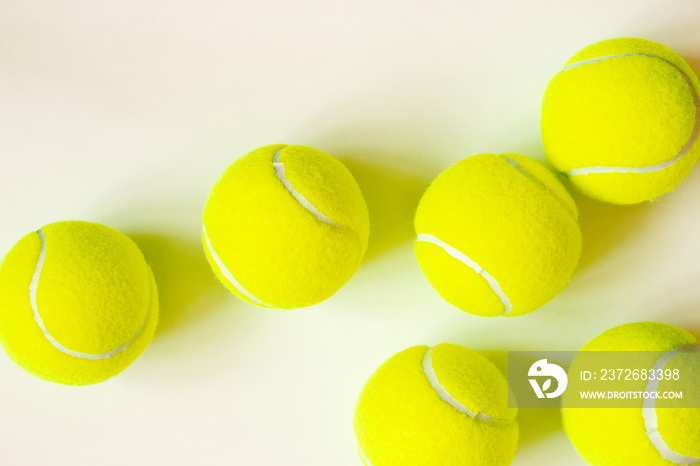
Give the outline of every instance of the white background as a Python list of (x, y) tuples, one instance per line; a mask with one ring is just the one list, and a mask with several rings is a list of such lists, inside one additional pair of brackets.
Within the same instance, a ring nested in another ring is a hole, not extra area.
[[(700, 210), (700, 171), (696, 168), (681, 186), (658, 202), (618, 208), (578, 197), (585, 246), (580, 268), (568, 288), (541, 310), (518, 318), (480, 318), (461, 312), (441, 300), (424, 279), (413, 256), (411, 218), (420, 193), (439, 172), (460, 159), (479, 152), (519, 152), (543, 160), (539, 131), (539, 108), (545, 84), (574, 52), (597, 39), (633, 35), (660, 41), (681, 52), (700, 72), (700, 4), (696, 0), (676, 1), (377, 1), (152, 1), (1, 2), (0, 7), (0, 248), (4, 254), (23, 235), (55, 220), (83, 219), (107, 224), (135, 237), (154, 269), (161, 293), (162, 317), (158, 333), (148, 350), (125, 372), (102, 385), (80, 388), (59, 386), (33, 378), (0, 354), (0, 464), (7, 465), (359, 465), (351, 422), (356, 397), (367, 377), (389, 356), (411, 345), (455, 342), (479, 350), (575, 350), (603, 330), (622, 323), (649, 319), (700, 331)], [(217, 176), (237, 157), (257, 147), (277, 142), (312, 145), (346, 161), (365, 192), (374, 226), (367, 259), (353, 279), (329, 301), (308, 309), (289, 311), (264, 310), (243, 303), (219, 285), (205, 261), (199, 241), (201, 209)], [(551, 411), (524, 415), (516, 465), (582, 464)]]

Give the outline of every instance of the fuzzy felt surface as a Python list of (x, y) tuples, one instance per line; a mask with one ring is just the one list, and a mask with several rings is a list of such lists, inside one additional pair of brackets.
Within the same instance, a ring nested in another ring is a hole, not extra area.
[[(238, 283), (259, 301), (276, 308), (298, 308), (318, 303), (330, 297), (350, 279), (359, 266), (367, 246), (369, 234), (369, 213), (360, 189), (350, 172), (340, 161), (323, 152), (304, 146), (273, 145), (261, 148), (240, 158), (228, 168), (213, 188), (203, 213), (203, 224), (215, 252)], [(273, 159), (278, 149), (285, 149), (279, 154), (286, 178), (298, 192), (336, 225), (321, 221), (292, 195), (276, 174)], [(212, 267), (224, 285), (243, 299), (252, 302), (223, 276), (205, 242), (205, 251)]]
[[(546, 303), (566, 286), (576, 268), (581, 248), (581, 234), (578, 223), (578, 211), (570, 195), (552, 172), (538, 162), (517, 154), (480, 154), (465, 159), (453, 165), (434, 180), (421, 199), (415, 217), (415, 233), (433, 235), (467, 256), (495, 279), (512, 304), (512, 310), (507, 316), (515, 316), (531, 312)], [(416, 240), (415, 251), (419, 264), (429, 282), (444, 299), (464, 311), (483, 316), (498, 316), (504, 313), (504, 306), (484, 277), (434, 244)]]
[(30, 233), (18, 242), (6, 256), (0, 268), (0, 341), (8, 355), (19, 365), (36, 376), (55, 382), (72, 385), (85, 385), (103, 381), (119, 373), (136, 359), (151, 341), (158, 321), (158, 297), (154, 278), (139, 249), (128, 237), (105, 226), (86, 222), (59, 222), (42, 227), (46, 240), (46, 253), (36, 292), (37, 308), (46, 329), (55, 340), (68, 350), (90, 354), (106, 353), (127, 343), (138, 335), (128, 348), (105, 359), (91, 360), (64, 353), (56, 348), (42, 331), (35, 318), (30, 299), (29, 287), (37, 268), (42, 242), (37, 232)]
[[(638, 408), (617, 408), (603, 409), (567, 408), (562, 409), (565, 430), (573, 445), (587, 463), (598, 466), (627, 465), (671, 466), (676, 464), (663, 458), (651, 442), (646, 432), (642, 408), (644, 401), (640, 399)], [(581, 351), (653, 351), (666, 352), (678, 347), (696, 343), (695, 338), (684, 330), (665, 324), (649, 322), (627, 324), (608, 330), (586, 344)], [(657, 402), (657, 413), (660, 433), (668, 446), (678, 453), (691, 456), (700, 457), (700, 425), (699, 409), (663, 409), (662, 403)], [(684, 359), (691, 358), (697, 362), (698, 354), (675, 355), (665, 367), (670, 369), (684, 364)], [(626, 389), (644, 391), (647, 384), (645, 380), (627, 382)], [(684, 372), (685, 376), (697, 386), (697, 372)], [(575, 360), (570, 370), (570, 374), (577, 372)], [(664, 390), (661, 383), (657, 389)]]
[(369, 378), (359, 398), (354, 417), (354, 426), (360, 452), (372, 466), (450, 466), (485, 465), (494, 466), (510, 464), (516, 451), (518, 439), (517, 409), (508, 409), (508, 386), (506, 380), (490, 362), (477, 353), (456, 345), (443, 344), (433, 348), (431, 355), (435, 373), (440, 383), (461, 403), (475, 412), (482, 411), (491, 417), (500, 419), (499, 423), (489, 423), (480, 419), (474, 419), (440, 398), (424, 372), (423, 360), (428, 350), (427, 346), (415, 346), (399, 353), (387, 361)]
[[(643, 39), (621, 38), (594, 43), (575, 54), (549, 83), (544, 94), (541, 117), (541, 131), (544, 148), (548, 158), (557, 169), (565, 173), (572, 169), (601, 166), (610, 167), (645, 167), (671, 160), (683, 150), (694, 131), (698, 110), (692, 91), (683, 74), (688, 77), (696, 94), (700, 93), (700, 82), (690, 66), (674, 51), (660, 44)], [(570, 175), (571, 182), (585, 194), (599, 200), (620, 204), (632, 204), (656, 198), (677, 186), (690, 171), (700, 156), (700, 144), (698, 140), (681, 159), (663, 170), (646, 173), (597, 173)], [(628, 55), (611, 58), (566, 69), (566, 65), (601, 57), (639, 53), (652, 55)]]

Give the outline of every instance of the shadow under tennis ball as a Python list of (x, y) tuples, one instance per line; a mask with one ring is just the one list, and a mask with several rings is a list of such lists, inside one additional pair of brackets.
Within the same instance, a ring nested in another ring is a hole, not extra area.
[[(216, 308), (211, 299), (224, 301), (227, 296), (211, 269), (205, 257), (201, 244), (176, 238), (150, 233), (135, 233), (129, 235), (139, 247), (143, 253), (154, 274), (158, 289), (160, 309), (157, 335), (168, 332), (180, 326), (185, 326), (193, 320), (202, 318), (208, 309)], [(200, 299), (207, 299), (207, 306), (195, 306)]]
[(684, 54), (686, 55), (682, 55), (697, 75), (700, 76), (700, 54)]
[(414, 235), (413, 218), (419, 201), (421, 197), (431, 180), (387, 165), (378, 165), (342, 156), (338, 156), (352, 173), (361, 189), (369, 210), (370, 222), (370, 235), (368, 247), (365, 257), (365, 261), (371, 260), (413, 239)]
[(678, 327), (683, 329), (690, 333), (693, 337), (695, 337), (698, 342), (700, 342), (700, 323), (694, 323), (685, 326), (681, 325), (677, 325)]
[(570, 189), (579, 210), (579, 218), (583, 239), (582, 252), (578, 267), (578, 271), (584, 270), (609, 253), (641, 229), (656, 201), (642, 203), (633, 205), (621, 206), (594, 200), (580, 193), (574, 189)]
[[(517, 418), (520, 433), (519, 440), (519, 448), (523, 448), (541, 441), (558, 432), (563, 430), (562, 418), (560, 409), (548, 408), (519, 408)], [(487, 350), (478, 352), (488, 359), (500, 370), (504, 377), (508, 378), (508, 352), (499, 350)], [(522, 358), (524, 361), (518, 364), (525, 367), (534, 363), (537, 359), (521, 354), (517, 354), (510, 357), (515, 357)]]

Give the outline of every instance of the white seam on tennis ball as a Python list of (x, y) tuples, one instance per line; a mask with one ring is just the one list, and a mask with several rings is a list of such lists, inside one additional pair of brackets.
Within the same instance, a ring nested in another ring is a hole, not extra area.
[(493, 277), (475, 262), (463, 253), (434, 236), (429, 234), (417, 234), (417, 241), (422, 242), (427, 242), (436, 245), (441, 248), (451, 256), (469, 267), (484, 278), (488, 283), (491, 288), (496, 294), (504, 306), (504, 312), (500, 315), (506, 315), (512, 311), (512, 304), (501, 288), (499, 284), (494, 277)]
[(205, 243), (208, 250), (223, 276), (241, 293), (257, 304), (267, 307), (271, 307), (270, 305), (263, 302), (249, 292), (236, 280), (215, 251), (205, 228), (203, 225), (203, 231), (205, 239)]
[(372, 465), (369, 461), (364, 453), (364, 452), (360, 446), (358, 444), (358, 450), (361, 457), (361, 458), (365, 464), (365, 466), (372, 466)]
[(273, 164), (276, 176), (280, 179), (282, 183), (287, 190), (304, 208), (315, 216), (319, 220), (335, 227), (340, 226), (322, 213), (309, 201), (293, 187), (286, 177), (284, 164), (280, 160), (280, 153), (288, 146), (286, 146), (276, 151), (273, 157)]
[(528, 176), (528, 177), (532, 177), (532, 175), (528, 172), (515, 160), (502, 154), (498, 156), (503, 159), (514, 167), (519, 171)]
[[(650, 398), (644, 399), (642, 414), (644, 419), (646, 432), (652, 444), (661, 455), (665, 459), (679, 465), (693, 465), (700, 464), (700, 458), (691, 457), (682, 455), (674, 451), (666, 444), (658, 430), (658, 421), (655, 404), (655, 399)], [(680, 353), (691, 352), (700, 352), (700, 345), (695, 344), (678, 347), (665, 353), (656, 363), (653, 370), (662, 370), (669, 361), (676, 355)], [(659, 380), (650, 380), (645, 390), (647, 392), (656, 392), (658, 388)]]
[(488, 423), (504, 422), (501, 420), (495, 419), (482, 412), (475, 413), (466, 407), (452, 396), (440, 383), (432, 365), (432, 357), (431, 355), (433, 348), (429, 347), (423, 359), (423, 364), (424, 372), (433, 389), (437, 392), (439, 398), (452, 406), (459, 411), (467, 415), (473, 419), (481, 420)]
[(571, 176), (584, 175), (596, 173), (636, 173), (641, 174), (659, 171), (669, 167), (679, 160), (690, 151), (696, 140), (700, 131), (700, 101), (690, 79), (678, 66), (662, 57), (656, 55), (645, 53), (628, 53), (599, 57), (573, 63), (564, 67), (561, 72), (563, 72), (576, 67), (609, 59), (630, 56), (646, 56), (658, 59), (670, 65), (679, 72), (688, 85), (691, 92), (696, 109), (695, 116), (695, 123), (689, 140), (677, 155), (671, 159), (658, 164), (642, 167), (617, 167), (597, 166), (571, 169), (568, 173)]
[[(50, 333), (47, 329), (39, 313), (37, 301), (37, 293), (39, 281), (44, 263), (47, 249), (46, 244), (46, 236), (41, 228), (37, 233), (42, 242), (40, 255), (37, 264), (29, 289), (29, 293), (30, 301), (33, 312), (34, 319), (44, 335), (53, 346), (60, 351), (68, 355), (84, 359), (93, 360), (107, 359), (129, 348), (132, 343), (138, 338), (144, 329), (148, 321), (150, 314), (150, 303), (152, 295), (149, 298), (149, 308), (143, 323), (134, 336), (127, 342), (109, 351), (98, 354), (84, 353), (68, 349), (57, 341)], [(150, 289), (150, 293), (153, 293), (151, 282)]]

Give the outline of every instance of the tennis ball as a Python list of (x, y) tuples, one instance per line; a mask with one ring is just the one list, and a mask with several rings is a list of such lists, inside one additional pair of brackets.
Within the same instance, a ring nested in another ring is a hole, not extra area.
[[(644, 322), (623, 325), (606, 331), (586, 344), (581, 351), (595, 351), (660, 352), (653, 369), (681, 369), (683, 400), (690, 408), (664, 408), (664, 400), (639, 400), (638, 408), (623, 407), (617, 408), (569, 408), (564, 400), (563, 419), (566, 432), (577, 451), (589, 464), (602, 466), (609, 465), (623, 466), (632, 465), (662, 466), (700, 464), (700, 432), (699, 385), (700, 349), (695, 338), (684, 330), (660, 323)], [(652, 391), (649, 380), (626, 381), (624, 387), (631, 390)], [(663, 392), (668, 388), (669, 381), (660, 381), (655, 391)], [(576, 377), (578, 355), (570, 369), (569, 378)]]
[(636, 38), (618, 38), (592, 44), (574, 55), (548, 84), (543, 99), (541, 119), (542, 140), (547, 157), (556, 168), (567, 175), (574, 186), (589, 197), (616, 204), (632, 204), (654, 199), (676, 187), (688, 174), (700, 156), (700, 146), (697, 142), (700, 125), (699, 81), (690, 66), (674, 51), (658, 43)]
[(361, 392), (354, 416), (354, 426), (360, 456), (366, 466), (484, 466), (510, 465), (517, 448), (519, 430), (516, 420), (517, 408), (508, 408), (510, 390), (504, 377), (493, 364), (477, 352), (453, 344), (442, 344), (434, 347), (416, 346), (398, 353), (383, 364), (369, 379)]
[(203, 214), (203, 242), (206, 255), (213, 270), (225, 286), (245, 301), (261, 306), (279, 308), (297, 308), (316, 304), (330, 297), (344, 285), (359, 267), (367, 247), (369, 232), (369, 213), (360, 189), (351, 174), (341, 162), (325, 153), (310, 147), (280, 144), (260, 148), (238, 159), (225, 171), (211, 192)]
[(420, 267), (430, 283), (444, 299), (462, 310), (481, 316), (517, 316), (533, 311), (550, 300), (566, 286), (576, 268), (581, 248), (581, 236), (576, 205), (568, 192), (550, 171), (540, 163), (518, 154), (480, 154), (465, 159), (451, 166), (434, 180), (421, 199), (415, 215), (416, 240), (414, 246)]
[(158, 321), (158, 300), (156, 286), (152, 273), (139, 249), (128, 237), (106, 226), (85, 222), (68, 221), (50, 224), (24, 237), (11, 249), (0, 266), (0, 342), (11, 359), (31, 374), (50, 381), (70, 385), (85, 385), (101, 382), (119, 373), (132, 363), (150, 343)]

